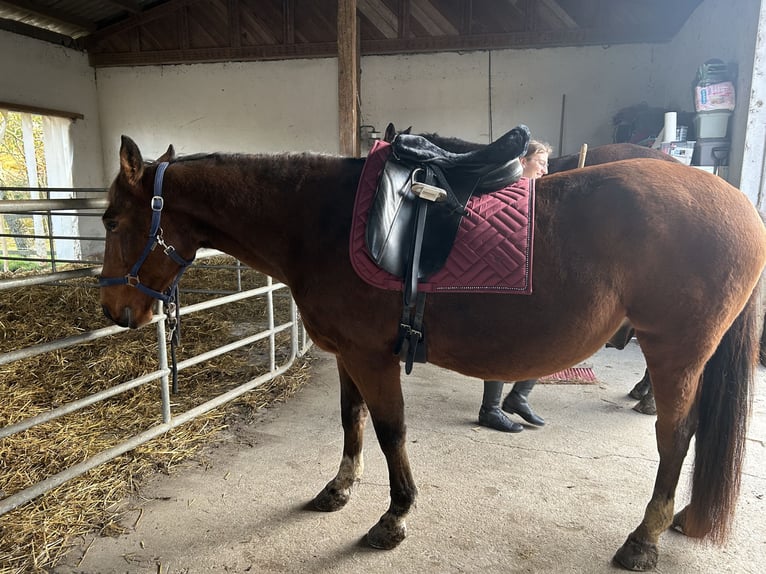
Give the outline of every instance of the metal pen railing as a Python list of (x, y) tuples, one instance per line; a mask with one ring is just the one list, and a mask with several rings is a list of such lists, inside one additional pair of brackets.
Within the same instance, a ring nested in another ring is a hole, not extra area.
[[(184, 412), (173, 413), (171, 407), (169, 380), (170, 370), (168, 359), (164, 314), (157, 311), (151, 323), (156, 325), (157, 347), (157, 368), (151, 372), (124, 381), (109, 388), (61, 405), (39, 414), (25, 418), (13, 424), (0, 428), (0, 438), (8, 437), (63, 416), (73, 413), (146, 384), (160, 380), (160, 397), (157, 423), (144, 431), (136, 434), (109, 448), (0, 500), (0, 516), (80, 475), (236, 398), (286, 372), (300, 355), (307, 351), (311, 343), (301, 324), (295, 302), (290, 298), (289, 317), (277, 324), (274, 309), (274, 292), (288, 289), (286, 285), (275, 282), (268, 276), (264, 286), (242, 291), (241, 266), (237, 261), (237, 289), (233, 292), (216, 291), (216, 297), (180, 308), (180, 316), (185, 316), (256, 297), (266, 297), (267, 327), (257, 333), (249, 335), (178, 362), (177, 367), (179, 371), (260, 341), (268, 341), (269, 354), (266, 372)], [(127, 331), (120, 326), (109, 326), (43, 343), (31, 345), (8, 352), (0, 353), (0, 366), (48, 353), (55, 353)], [(0, 290), (52, 283), (63, 285), (70, 279), (97, 276), (100, 272), (100, 266), (0, 280)], [(94, 207), (93, 200), (23, 200), (25, 205), (12, 201), (0, 201), (0, 213), (23, 211), (22, 206), (36, 211), (43, 209), (72, 209), (74, 205)], [(277, 362), (277, 336), (281, 333), (289, 333), (289, 351), (281, 362)], [(221, 253), (211, 250), (201, 250), (197, 258), (202, 260)], [(9, 203), (13, 204), (13, 210), (9, 210)]]

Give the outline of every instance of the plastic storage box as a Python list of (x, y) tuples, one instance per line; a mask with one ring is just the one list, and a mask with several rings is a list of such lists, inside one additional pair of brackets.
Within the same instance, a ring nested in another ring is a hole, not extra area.
[(709, 138), (723, 138), (727, 137), (729, 119), (731, 115), (730, 111), (721, 110), (723, 111), (713, 111), (696, 113), (694, 120), (696, 136), (697, 140)]
[(730, 141), (725, 138), (714, 138), (710, 139), (698, 139), (694, 146), (694, 150), (692, 159), (692, 163), (697, 166), (721, 166), (728, 165), (729, 161)]

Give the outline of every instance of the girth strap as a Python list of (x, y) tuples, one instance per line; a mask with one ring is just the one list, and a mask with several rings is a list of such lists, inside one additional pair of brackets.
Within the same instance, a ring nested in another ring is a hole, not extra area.
[[(416, 215), (413, 222), (413, 230), (409, 254), (404, 274), (402, 317), (400, 323), (398, 339), (394, 351), (405, 363), (405, 372), (410, 375), (415, 360), (426, 362), (425, 353), (426, 349), (422, 324), (425, 305), (425, 293), (418, 293), (418, 283), (420, 267), (420, 259), (429, 207), (433, 200), (426, 199), (421, 196), (415, 203)], [(448, 208), (452, 210), (461, 210), (465, 209), (459, 202), (450, 188), (440, 168), (433, 166), (423, 166), (426, 187), (439, 187), (446, 191), (447, 206), (440, 204), (440, 208)], [(421, 348), (421, 355), (417, 354)]]

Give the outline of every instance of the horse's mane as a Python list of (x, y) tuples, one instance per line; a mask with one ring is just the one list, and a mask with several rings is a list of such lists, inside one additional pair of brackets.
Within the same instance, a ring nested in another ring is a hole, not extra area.
[[(235, 163), (240, 161), (245, 162), (256, 160), (265, 162), (280, 163), (294, 161), (298, 159), (317, 160), (327, 159), (331, 160), (348, 159), (341, 156), (329, 153), (304, 151), (300, 152), (290, 151), (275, 153), (254, 153), (204, 152), (181, 155), (172, 158), (168, 163), (182, 163), (208, 160), (217, 163), (230, 162)], [(157, 164), (157, 160), (147, 160), (143, 163), (148, 166)]]

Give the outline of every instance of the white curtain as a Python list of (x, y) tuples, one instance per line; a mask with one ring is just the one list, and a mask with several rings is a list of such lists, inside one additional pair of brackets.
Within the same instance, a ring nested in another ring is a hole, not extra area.
[[(48, 188), (72, 188), (73, 184), (72, 174), (73, 154), (70, 135), (71, 120), (67, 118), (43, 116), (43, 138)], [(58, 216), (54, 213), (52, 220), (52, 235), (78, 237), (78, 218), (74, 215)], [(81, 251), (79, 240), (62, 240), (55, 240), (56, 259), (80, 260)], [(75, 197), (73, 191), (59, 192), (50, 192), (51, 199)]]
[[(24, 153), (27, 172), (28, 184), (30, 188), (39, 188), (35, 150), (32, 118), (30, 114), (21, 114), (21, 122)], [(43, 216), (39, 215), (32, 215), (34, 232), (37, 237), (34, 242), (36, 257), (45, 258), (47, 253), (47, 243), (44, 238), (46, 234)], [(32, 191), (30, 195), (32, 199), (44, 199), (44, 194)]]

